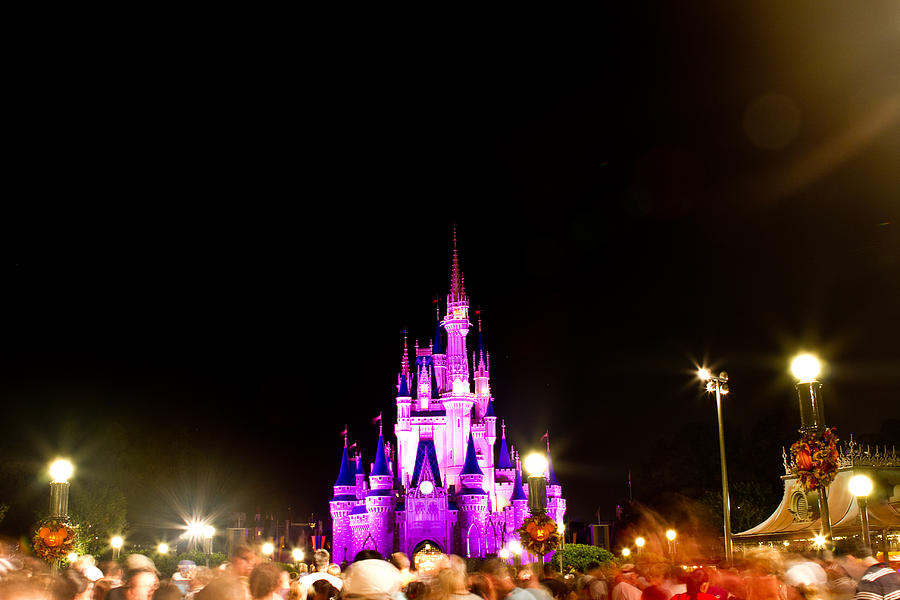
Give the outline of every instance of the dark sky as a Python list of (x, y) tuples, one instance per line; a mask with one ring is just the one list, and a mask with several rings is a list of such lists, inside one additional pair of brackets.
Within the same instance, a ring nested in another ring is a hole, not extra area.
[[(107, 48), (52, 59), (18, 91), (22, 129), (10, 167), (18, 181), (2, 223), (0, 374), (2, 455), (37, 469), (57, 453), (71, 453), (85, 478), (103, 472), (122, 479), (134, 528), (149, 531), (202, 501), (201, 512), (237, 506), (326, 513), (345, 421), (371, 461), (376, 432), (369, 419), (392, 408), (404, 328), (426, 344), (434, 329), (432, 298), (448, 292), (452, 223), (457, 225), (469, 300), (483, 310), (497, 408), (518, 448), (527, 449), (550, 427), (557, 469), (574, 519), (611, 514), (632, 468), (636, 497), (655, 488), (647, 479), (663, 439), (689, 445), (715, 431), (715, 409), (691, 376), (696, 360), (728, 370), (733, 383), (726, 409), (727, 434), (738, 478), (743, 464), (765, 463), (777, 478), (781, 455), (754, 456), (749, 448), (754, 437), (789, 446), (800, 422), (786, 364), (798, 349), (816, 349), (826, 361), (826, 417), (839, 431), (896, 442), (900, 394), (900, 16), (895, 3), (857, 5), (760, 3), (741, 8), (713, 3), (613, 9), (597, 21), (571, 17), (563, 26), (537, 23), (514, 32), (355, 36), (348, 32), (259, 60), (197, 52), (196, 61), (145, 51), (127, 59)], [(40, 473), (13, 500), (44, 502)]]

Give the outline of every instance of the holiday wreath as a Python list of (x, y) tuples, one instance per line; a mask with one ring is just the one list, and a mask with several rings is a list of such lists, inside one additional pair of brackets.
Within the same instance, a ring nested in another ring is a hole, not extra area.
[(792, 469), (794, 474), (798, 475), (800, 485), (806, 491), (811, 491), (821, 487), (828, 487), (833, 481), (837, 473), (839, 457), (837, 446), (837, 437), (834, 432), (834, 428), (827, 428), (822, 431), (810, 431), (805, 433), (791, 448)]
[(51, 519), (41, 520), (36, 527), (32, 540), (35, 554), (45, 561), (50, 561), (65, 558), (74, 548), (76, 531), (66, 523), (58, 519)]
[(542, 556), (557, 549), (560, 542), (560, 538), (556, 524), (551, 518), (546, 515), (534, 515), (524, 520), (523, 526), (516, 531), (519, 533), (521, 543), (524, 549), (535, 556)]

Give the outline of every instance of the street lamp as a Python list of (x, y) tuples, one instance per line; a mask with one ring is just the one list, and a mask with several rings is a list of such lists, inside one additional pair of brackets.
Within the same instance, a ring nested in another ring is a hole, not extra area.
[(295, 563), (298, 563), (302, 561), (304, 557), (304, 553), (302, 549), (298, 548), (294, 548), (292, 551), (292, 557)]
[(861, 519), (861, 526), (862, 542), (867, 548), (871, 547), (867, 506), (867, 499), (873, 488), (873, 483), (871, 479), (865, 475), (860, 474), (852, 477), (849, 481), (848, 485), (850, 491), (856, 498)]
[(733, 547), (730, 517), (730, 498), (727, 475), (721, 396), (729, 394), (728, 379), (728, 374), (723, 370), (718, 377), (712, 375), (708, 369), (702, 368), (697, 372), (700, 379), (707, 382), (706, 389), (709, 393), (715, 391), (718, 423), (720, 460), (722, 487), (724, 534), (726, 562), (730, 565), (733, 561)]
[(670, 545), (670, 553), (674, 561), (675, 551), (675, 540), (677, 536), (677, 532), (673, 529), (669, 529), (664, 533)]
[[(812, 431), (821, 432), (826, 428), (821, 393), (822, 384), (817, 379), (822, 369), (819, 359), (811, 354), (802, 354), (795, 357), (791, 363), (790, 369), (796, 380), (795, 387), (798, 393), (801, 422), (800, 433), (805, 434)], [(826, 539), (825, 546), (829, 546), (833, 539), (826, 488), (820, 485), (817, 490), (820, 516), (822, 524), (822, 533)]]
[(635, 540), (635, 544), (638, 549), (638, 553), (641, 554), (645, 545), (646, 541), (645, 538), (641, 537), (637, 537)]
[(631, 552), (629, 548), (625, 547), (626, 548), (623, 548), (621, 552), (622, 556), (626, 558), (630, 556)]
[[(74, 467), (70, 461), (63, 459), (56, 459), (49, 465), (49, 473), (51, 477), (50, 488), (50, 508), (49, 506), (50, 517), (64, 522), (68, 521), (68, 513), (69, 479), (73, 475)], [(54, 559), (52, 566), (52, 570), (55, 574), (59, 568), (59, 559)]]
[(110, 545), (113, 550), (113, 560), (117, 560), (119, 556), (120, 551), (124, 544), (124, 541), (122, 537), (118, 535), (112, 537), (110, 541)]
[(266, 556), (267, 558), (271, 560), (272, 555), (274, 552), (274, 546), (271, 542), (267, 542), (262, 545), (261, 550), (262, 554)]
[(157, 548), (158, 553), (163, 555), (167, 554), (169, 550), (169, 546), (165, 543), (160, 543)]
[(210, 555), (212, 551), (212, 546), (213, 538), (215, 534), (215, 530), (212, 525), (206, 524), (202, 529), (203, 536), (205, 540), (205, 550), (207, 561), (206, 567), (209, 567), (209, 561)]

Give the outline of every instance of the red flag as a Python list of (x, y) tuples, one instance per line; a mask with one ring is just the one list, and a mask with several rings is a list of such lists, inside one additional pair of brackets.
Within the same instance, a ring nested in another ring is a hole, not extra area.
[(345, 428), (339, 435), (343, 437), (347, 436), (348, 432), (347, 426), (345, 424)]
[(544, 435), (539, 439), (544, 440), (545, 440), (549, 438), (549, 430), (546, 431)]
[(374, 424), (382, 421), (382, 413), (378, 413), (380, 414), (376, 417), (372, 419), (372, 424)]

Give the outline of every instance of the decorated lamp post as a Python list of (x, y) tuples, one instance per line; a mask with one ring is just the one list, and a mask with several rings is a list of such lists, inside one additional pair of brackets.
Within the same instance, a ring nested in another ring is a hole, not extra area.
[(529, 475), (528, 482), (529, 487), (528, 498), (530, 515), (518, 531), (522, 545), (534, 558), (543, 562), (543, 556), (555, 550), (559, 545), (559, 533), (556, 523), (546, 513), (546, 481), (544, 474), (548, 468), (548, 461), (542, 453), (531, 453), (525, 460), (525, 468)]
[(118, 560), (121, 550), (124, 544), (124, 541), (122, 537), (118, 535), (112, 537), (110, 541), (110, 545), (113, 550), (113, 560)]
[(839, 456), (836, 445), (837, 439), (832, 429), (826, 428), (821, 394), (821, 384), (817, 379), (821, 370), (821, 365), (817, 358), (809, 354), (796, 356), (791, 364), (791, 370), (797, 381), (795, 385), (797, 390), (801, 417), (800, 439), (791, 446), (792, 471), (797, 475), (800, 486), (807, 492), (817, 491), (819, 509), (825, 548), (830, 550), (833, 543), (832, 530), (827, 495), (827, 489), (836, 476)]
[(706, 390), (710, 392), (714, 391), (716, 395), (716, 400), (718, 423), (721, 476), (722, 488), (725, 554), (726, 562), (730, 565), (733, 561), (733, 548), (730, 518), (730, 500), (727, 475), (721, 397), (729, 393), (727, 372), (723, 371), (717, 376), (712, 375), (708, 369), (702, 368), (698, 373), (700, 379), (706, 381)]
[(50, 465), (49, 472), (51, 477), (49, 517), (39, 522), (32, 540), (35, 553), (44, 560), (50, 563), (54, 573), (58, 570), (61, 559), (67, 556), (74, 549), (75, 533), (73, 528), (68, 525), (68, 510), (69, 478), (73, 475), (74, 468), (71, 461), (60, 459), (55, 461)]
[(635, 540), (635, 546), (636, 546), (638, 550), (638, 551), (639, 556), (642, 552), (646, 542), (645, 538), (641, 537), (637, 537)]
[(861, 541), (867, 548), (871, 548), (871, 544), (867, 506), (867, 499), (873, 488), (873, 484), (870, 478), (865, 475), (854, 475), (849, 482), (849, 487), (850, 491), (856, 498), (861, 521)]
[(208, 524), (203, 527), (204, 547), (205, 552), (206, 556), (206, 566), (209, 567), (209, 563), (210, 555), (212, 552), (212, 548), (213, 538), (215, 534), (215, 528), (211, 525)]
[(673, 529), (669, 529), (664, 533), (668, 541), (670, 549), (670, 554), (674, 562), (675, 559), (675, 551), (676, 553), (675, 541), (677, 536), (677, 532)]

